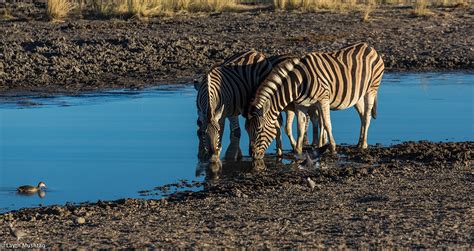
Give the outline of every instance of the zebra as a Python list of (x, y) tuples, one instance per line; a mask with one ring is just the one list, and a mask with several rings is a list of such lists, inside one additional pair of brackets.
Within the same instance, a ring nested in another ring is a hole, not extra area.
[(198, 119), (197, 123), (198, 127), (199, 148), (204, 150), (200, 150), (198, 157), (205, 157), (200, 153), (208, 151), (211, 156), (211, 162), (219, 159), (221, 148), (221, 140), (223, 132), (225, 118), (229, 118), (231, 129), (231, 137), (235, 137), (240, 138), (240, 129), (238, 121), (238, 117), (246, 109), (258, 86), (267, 74), (270, 73), (272, 66), (263, 53), (258, 52), (252, 49), (232, 56), (228, 58), (221, 64), (212, 67), (201, 82), (201, 83), (195, 86), (198, 90), (197, 101)]
[[(358, 148), (367, 148), (367, 135), (371, 117), (376, 118), (377, 94), (384, 70), (383, 60), (376, 50), (365, 43), (357, 43), (343, 48), (335, 52), (323, 53), (312, 52), (299, 59), (290, 59), (273, 68), (271, 72), (259, 87), (255, 98), (250, 105), (247, 117), (246, 126), (250, 139), (250, 153), (254, 159), (261, 159), (269, 145), (276, 135), (278, 126), (277, 122), (280, 112), (293, 102), (299, 112), (304, 112), (310, 109), (317, 109), (322, 122), (321, 129), (322, 134), (326, 131), (328, 136), (331, 152), (336, 153), (336, 146), (332, 131), (329, 109), (338, 110), (344, 109), (354, 106), (359, 114), (361, 124)], [(301, 153), (302, 143), (303, 134), (299, 134), (297, 149)], [(304, 131), (304, 127), (301, 122), (299, 130)]]
[[(267, 57), (263, 54), (252, 49), (248, 51), (236, 54), (226, 59), (222, 64), (213, 66), (202, 81), (195, 81), (195, 87), (198, 91), (197, 99), (198, 121), (197, 120), (198, 130), (199, 146), (198, 159), (204, 159), (209, 153), (211, 156), (211, 161), (216, 161), (220, 157), (221, 141), (224, 125), (224, 118), (227, 117), (230, 123), (231, 135), (231, 143), (235, 138), (240, 139), (240, 130), (238, 118), (239, 114), (245, 114), (258, 86), (270, 72), (272, 67), (286, 60), (295, 56), (286, 54)], [(277, 155), (282, 156), (282, 148), (281, 133), (279, 129), (277, 141)], [(225, 154), (226, 158), (232, 156), (238, 158), (241, 154)], [(281, 116), (278, 123), (281, 124)]]

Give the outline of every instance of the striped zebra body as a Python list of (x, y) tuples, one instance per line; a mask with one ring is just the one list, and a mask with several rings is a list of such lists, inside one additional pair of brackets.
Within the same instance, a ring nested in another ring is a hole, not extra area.
[(197, 103), (198, 117), (198, 136), (200, 140), (200, 149), (208, 149), (211, 156), (211, 161), (218, 161), (221, 149), (221, 141), (226, 117), (231, 123), (231, 138), (234, 137), (240, 138), (240, 128), (238, 122), (238, 117), (246, 109), (258, 86), (263, 79), (271, 70), (271, 65), (262, 53), (252, 50), (229, 57), (222, 65), (215, 66), (211, 69), (198, 87)]
[[(257, 90), (256, 98), (250, 106), (246, 128), (251, 139), (251, 150), (253, 158), (261, 158), (269, 145), (276, 135), (276, 126), (280, 112), (293, 102), (298, 112), (306, 112), (310, 109), (317, 109), (322, 123), (321, 132), (327, 131), (332, 152), (335, 152), (335, 142), (333, 137), (329, 111), (344, 109), (354, 106), (359, 113), (361, 121), (361, 128), (358, 147), (367, 148), (367, 134), (371, 116), (375, 118), (376, 112), (375, 108), (377, 91), (383, 74), (384, 66), (383, 61), (376, 51), (365, 43), (358, 43), (330, 53), (310, 53), (299, 59), (293, 59), (285, 62), (274, 68)], [(301, 153), (303, 133), (298, 134), (297, 150)], [(301, 131), (305, 131), (303, 123), (300, 124)]]

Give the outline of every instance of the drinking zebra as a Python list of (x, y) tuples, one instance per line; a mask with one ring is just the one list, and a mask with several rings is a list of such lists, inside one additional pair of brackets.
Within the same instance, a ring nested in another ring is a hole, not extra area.
[[(238, 115), (243, 114), (254, 95), (258, 86), (272, 69), (272, 62), (277, 63), (282, 60), (285, 56), (277, 56), (267, 59), (264, 54), (254, 50), (250, 50), (245, 52), (234, 55), (227, 59), (223, 64), (212, 67), (203, 80), (194, 87), (198, 90), (197, 100), (198, 120), (199, 153), (198, 157), (203, 158), (207, 150), (211, 156), (211, 161), (218, 161), (221, 149), (221, 140), (224, 129), (225, 118), (229, 118), (231, 126), (231, 138), (234, 137), (240, 138), (240, 129), (238, 121)], [(281, 154), (281, 142), (279, 141), (277, 147)]]
[[(365, 43), (358, 43), (330, 53), (310, 53), (299, 59), (290, 59), (274, 67), (272, 71), (258, 88), (255, 99), (250, 105), (247, 117), (246, 127), (250, 138), (250, 151), (253, 158), (258, 159), (262, 158), (269, 145), (277, 134), (278, 120), (281, 111), (286, 108), (289, 104), (294, 103), (298, 111), (304, 112), (308, 110), (317, 108), (322, 119), (321, 131), (326, 131), (330, 142), (331, 151), (335, 152), (336, 145), (332, 133), (332, 128), (330, 118), (330, 109), (337, 110), (344, 109), (354, 106), (359, 114), (361, 122), (361, 126), (358, 147), (367, 148), (367, 134), (371, 117), (376, 117), (377, 92), (384, 70), (383, 60), (376, 51)], [(297, 150), (301, 153), (302, 141), (303, 134), (298, 134), (298, 141)], [(298, 130), (304, 131), (304, 127)]]

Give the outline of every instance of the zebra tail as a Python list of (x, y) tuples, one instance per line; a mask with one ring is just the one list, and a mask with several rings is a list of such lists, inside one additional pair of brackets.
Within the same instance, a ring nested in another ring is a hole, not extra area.
[(371, 115), (373, 119), (376, 119), (377, 115), (377, 96), (379, 95), (376, 95), (374, 100), (374, 104), (371, 111)]

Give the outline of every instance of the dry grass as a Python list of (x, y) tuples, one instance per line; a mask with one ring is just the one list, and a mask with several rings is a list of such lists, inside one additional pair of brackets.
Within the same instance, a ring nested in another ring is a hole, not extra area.
[(417, 0), (413, 7), (413, 14), (417, 16), (430, 16), (434, 14), (432, 11), (428, 9), (428, 4), (429, 4), (427, 0)]
[(364, 22), (368, 22), (370, 19), (370, 13), (376, 8), (377, 4), (375, 1), (376, 0), (366, 0), (365, 5), (363, 5), (362, 10), (362, 16), (361, 20)]
[(273, 0), (273, 5), (275, 9), (282, 10), (291, 10), (310, 11), (327, 10), (340, 12), (351, 11), (359, 11), (363, 13), (362, 20), (368, 20), (370, 13), (375, 9), (378, 4), (393, 5), (401, 5), (412, 6), (416, 15), (424, 16), (433, 14), (428, 8), (428, 6), (459, 7), (464, 7), (469, 5), (469, 0)]
[(96, 15), (106, 17), (149, 17), (163, 15), (171, 15), (182, 12), (211, 12), (234, 11), (246, 10), (254, 8), (247, 4), (271, 5), (277, 10), (284, 10), (310, 12), (320, 11), (347, 12), (361, 12), (361, 20), (365, 22), (370, 21), (370, 15), (377, 7), (380, 4), (384, 5), (389, 4), (412, 6), (412, 11), (415, 16), (428, 16), (434, 14), (429, 9), (430, 6), (437, 7), (445, 7), (468, 6), (468, 0), (47, 0), (47, 15), (52, 19), (61, 19), (65, 17), (71, 9), (77, 5), (80, 12), (91, 11)]
[(357, 5), (356, 0), (274, 0), (274, 5), (275, 9), (286, 10), (314, 11), (321, 10), (327, 10), (342, 11), (350, 9)]
[(235, 0), (92, 0), (91, 7), (96, 14), (104, 16), (130, 16), (147, 17), (161, 15), (170, 15), (171, 13), (182, 12), (215, 12), (236, 10), (240, 8), (240, 7)]
[(46, 15), (52, 20), (59, 20), (65, 18), (70, 11), (75, 8), (75, 4), (71, 2), (68, 0), (47, 0), (46, 3), (47, 8), (46, 9)]

